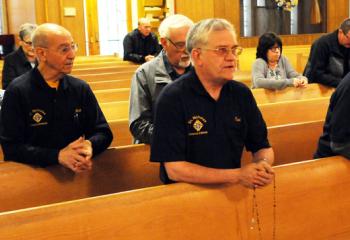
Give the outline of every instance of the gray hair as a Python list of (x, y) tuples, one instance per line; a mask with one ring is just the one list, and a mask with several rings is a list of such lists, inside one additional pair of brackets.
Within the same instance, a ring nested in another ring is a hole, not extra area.
[(341, 24), (339, 28), (340, 28), (345, 35), (347, 35), (347, 34), (350, 30), (350, 18), (348, 18), (344, 20)]
[(148, 18), (140, 18), (138, 21), (138, 25), (146, 24), (150, 24), (151, 22), (152, 21)]
[(44, 23), (37, 27), (37, 28), (33, 33), (32, 37), (33, 47), (49, 47), (49, 36), (56, 35), (67, 35), (71, 36), (70, 32), (68, 30), (61, 26), (56, 24), (50, 23)]
[(19, 36), (22, 41), (23, 41), (26, 36), (28, 35), (32, 36), (31, 35), (37, 27), (37, 25), (35, 24), (29, 23), (25, 23), (20, 26)]
[(230, 31), (233, 35), (235, 37), (236, 37), (236, 33), (234, 28), (233, 25), (226, 20), (217, 18), (214, 18), (210, 19), (206, 19), (199, 22), (194, 25), (189, 31), (187, 35), (186, 44), (186, 49), (190, 54), (193, 48), (196, 48), (207, 44), (208, 40), (208, 35), (213, 31), (219, 31), (226, 30)]
[(169, 38), (170, 36), (170, 29), (175, 29), (184, 27), (189, 26), (187, 27), (192, 27), (194, 24), (192, 20), (185, 16), (180, 14), (176, 14), (168, 17), (163, 20), (159, 27), (159, 34), (161, 38)]

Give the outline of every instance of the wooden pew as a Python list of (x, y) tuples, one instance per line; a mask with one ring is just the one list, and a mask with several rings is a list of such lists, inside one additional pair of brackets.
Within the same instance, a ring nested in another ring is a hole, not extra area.
[[(319, 120), (324, 120), (325, 118), (329, 103), (329, 97), (322, 97), (320, 98), (315, 98), (296, 101), (289, 101), (273, 103), (260, 104), (258, 105), (266, 122), (267, 126), (281, 125), (291, 123), (310, 121)], [(101, 108), (104, 113), (107, 120), (110, 121), (112, 120), (127, 119), (128, 115), (129, 101), (119, 101), (115, 102), (102, 103), (100, 104)]]
[(89, 81), (88, 84), (90, 85), (91, 89), (95, 91), (96, 90), (117, 89), (115, 88), (130, 88), (130, 79), (121, 79), (119, 80), (115, 80), (97, 81)]
[[(22, 164), (11, 162), (0, 163), (0, 188), (2, 192), (6, 192), (6, 194), (0, 194), (0, 212), (64, 201), (135, 189), (142, 187), (160, 185), (158, 174), (159, 164), (149, 162), (149, 147), (146, 145), (134, 145), (109, 149), (94, 160), (94, 166), (92, 172), (74, 175), (72, 172), (59, 166), (50, 167), (45, 169), (32, 167)], [(322, 122), (310, 122), (310, 123), (287, 125), (269, 129), (269, 139), (274, 149), (276, 158), (275, 165), (300, 161), (311, 158), (316, 148), (317, 141), (322, 131)], [(244, 152), (242, 159), (242, 164), (248, 164), (251, 160), (250, 153)]]
[(330, 87), (325, 86), (321, 84), (312, 83), (305, 88), (299, 88), (289, 87), (282, 90), (273, 90), (265, 89), (259, 88), (261, 89), (252, 89), (252, 92), (256, 101), (258, 104), (271, 103), (296, 100), (302, 100), (314, 98), (325, 97), (330, 97), (335, 89)]
[(108, 67), (99, 67), (81, 68), (74, 68), (71, 73), (73, 75), (95, 74), (108, 73), (113, 73), (117, 74), (120, 72), (125, 72), (130, 71), (135, 72), (135, 70), (140, 66), (136, 65), (116, 65), (118, 66)]
[[(257, 89), (252, 89), (252, 92), (258, 104), (270, 103), (286, 101), (297, 100), (301, 100), (313, 98), (324, 97), (330, 97), (333, 92), (334, 92), (334, 88), (327, 87), (323, 85), (314, 83), (313, 84), (309, 84), (307, 88), (294, 88), (292, 87), (281, 90)], [(105, 88), (107, 89), (94, 91), (94, 93), (99, 102), (99, 103), (115, 101), (125, 101), (129, 100), (130, 88)]]
[(111, 102), (116, 101), (128, 101), (129, 99), (130, 92), (130, 88), (116, 88), (114, 89), (98, 90), (94, 91), (94, 93), (99, 103)]
[[(150, 188), (45, 206), (4, 213), (0, 214), (0, 236), (7, 240), (31, 239), (70, 240), (79, 240), (92, 239), (96, 240), (115, 239), (131, 240), (146, 239), (223, 239), (259, 239), (258, 227), (251, 229), (253, 191), (240, 185), (222, 185), (210, 186), (179, 183), (169, 185)], [(263, 239), (272, 239), (272, 228), (276, 225), (276, 239), (324, 239), (331, 240), (350, 239), (350, 221), (346, 221), (350, 206), (350, 195), (346, 188), (350, 183), (350, 162), (340, 157), (332, 157), (323, 159), (276, 167), (276, 188), (275, 192), (276, 204), (276, 216), (273, 215), (274, 193), (273, 184), (256, 191), (257, 206), (261, 229), (261, 235)]]
[(289, 101), (277, 103), (273, 103), (263, 104), (258, 105), (261, 111), (267, 126), (273, 126), (307, 121), (324, 120), (325, 118), (329, 103), (329, 97), (324, 97), (322, 98), (318, 98), (310, 99), (295, 101)]
[(161, 184), (158, 175), (159, 168), (158, 164), (149, 162), (149, 147), (145, 145), (136, 145), (110, 149), (98, 156), (94, 161), (94, 165), (92, 171), (80, 174), (75, 174), (69, 170), (59, 166), (53, 166), (45, 169), (32, 167), (28, 165), (12, 162), (4, 162), (0, 163), (0, 188), (2, 192), (0, 195), (0, 212), (47, 204), (101, 195), (140, 188), (157, 185)]
[(123, 71), (115, 73), (116, 72), (109, 73), (105, 73), (87, 74), (79, 74), (73, 75), (73, 76), (88, 82), (92, 81), (96, 82), (97, 81), (116, 80), (121, 79), (129, 79), (129, 83), (134, 73), (134, 71), (127, 70), (129, 71)]

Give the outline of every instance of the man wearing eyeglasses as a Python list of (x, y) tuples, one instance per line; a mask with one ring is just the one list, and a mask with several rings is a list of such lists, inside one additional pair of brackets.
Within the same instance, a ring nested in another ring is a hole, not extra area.
[[(232, 25), (224, 19), (207, 19), (199, 22), (188, 32), (186, 43), (187, 51), (191, 53), (193, 69), (174, 82), (166, 86), (158, 98), (156, 106), (153, 138), (151, 146), (151, 161), (160, 163), (160, 172), (161, 180), (165, 183), (182, 182), (208, 184), (221, 183), (238, 183), (248, 187), (262, 187), (272, 182), (274, 172), (271, 166), (274, 160), (274, 155), (267, 138), (267, 131), (265, 123), (249, 88), (241, 83), (232, 80), (238, 57), (242, 50), (238, 45), (235, 32)], [(242, 153), (244, 147), (253, 153), (253, 162), (242, 167), (240, 162)]]
[(150, 19), (146, 18), (141, 18), (138, 22), (138, 28), (134, 30), (126, 35), (123, 41), (124, 53), (124, 60), (131, 61), (137, 63), (142, 63), (147, 62), (153, 59), (159, 52), (160, 48), (157, 37), (154, 33), (151, 32), (151, 24)]
[(337, 30), (331, 33), (322, 36), (313, 43), (311, 47), (309, 58), (304, 70), (304, 75), (309, 79), (309, 83), (320, 83), (327, 86), (333, 87), (337, 87), (340, 82), (350, 70), (350, 18), (344, 20)]
[(145, 63), (137, 69), (132, 79), (130, 96), (129, 119), (129, 124), (130, 130), (134, 138), (135, 143), (148, 143), (149, 145), (153, 130), (153, 122), (154, 104), (159, 94), (166, 84), (171, 82), (182, 75), (190, 69), (190, 57), (185, 48), (186, 34), (194, 22), (185, 16), (177, 14), (167, 17), (161, 24), (159, 28), (160, 39), (163, 49), (161, 52), (156, 58), (149, 62)]
[(38, 27), (33, 34), (32, 40), (35, 53), (38, 59), (38, 66), (17, 78), (11, 83), (5, 93), (2, 106), (2, 117), (1, 142), (4, 153), (5, 160), (20, 162), (44, 167), (55, 164), (59, 164), (77, 173), (90, 170), (92, 166), (92, 157), (106, 149), (111, 142), (113, 137), (110, 129), (92, 91), (87, 83), (68, 75), (72, 69), (77, 47), (72, 38), (71, 34), (64, 28), (55, 24), (43, 24)]
[(19, 43), (20, 47), (15, 51), (5, 57), (4, 62), (2, 73), (2, 89), (6, 89), (9, 84), (12, 80), (30, 70), (35, 67), (36, 61), (34, 51), (32, 47), (31, 36), (32, 32), (36, 29), (37, 25), (29, 23), (26, 23), (20, 26), (19, 37)]

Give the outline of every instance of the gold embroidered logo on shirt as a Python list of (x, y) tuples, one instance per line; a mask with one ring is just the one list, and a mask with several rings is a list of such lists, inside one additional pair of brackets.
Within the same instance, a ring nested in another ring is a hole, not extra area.
[(40, 109), (32, 109), (30, 113), (29, 113), (32, 120), (33, 120), (31, 124), (30, 125), (34, 127), (43, 125), (47, 125), (48, 123), (45, 119), (46, 112), (44, 110)]
[(193, 123), (193, 128), (198, 132), (202, 129), (204, 125), (203, 125), (201, 121), (197, 120)]
[(39, 113), (38, 112), (33, 115), (33, 120), (37, 123), (39, 123), (43, 118), (43, 116)]
[(190, 124), (190, 131), (188, 135), (190, 136), (201, 135), (208, 134), (208, 131), (203, 131), (203, 129), (205, 126), (205, 125), (207, 122), (205, 118), (201, 116), (195, 115), (197, 116), (192, 116), (188, 121), (189, 126)]

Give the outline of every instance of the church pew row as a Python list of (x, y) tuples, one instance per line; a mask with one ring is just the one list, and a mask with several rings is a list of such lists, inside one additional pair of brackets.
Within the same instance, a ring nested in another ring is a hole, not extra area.
[[(272, 239), (274, 225), (276, 239), (322, 239), (333, 240), (350, 239), (350, 221), (346, 221), (350, 207), (350, 195), (346, 187), (350, 184), (350, 162), (340, 156), (275, 167), (276, 179), (276, 186), (275, 191), (272, 185), (256, 190), (257, 208), (259, 212), (259, 227), (255, 224), (252, 229), (251, 221), (253, 213), (253, 191), (240, 185), (194, 185), (182, 183), (161, 186), (73, 201), (10, 212), (0, 213), (0, 236), (7, 240), (31, 239), (70, 240), (79, 240), (92, 239), (96, 240), (115, 239), (131, 240), (152, 239), (156, 240), (161, 239), (177, 240), (181, 239)], [(276, 204), (274, 216), (273, 204)], [(261, 233), (259, 238), (259, 228)]]
[[(323, 97), (330, 97), (333, 92), (334, 92), (334, 88), (327, 87), (323, 85), (313, 83), (315, 84), (309, 84), (307, 88), (297, 88), (289, 87), (282, 90), (256, 89), (252, 89), (252, 92), (258, 104), (278, 102), (294, 100), (299, 100), (312, 98)], [(107, 89), (93, 91), (100, 104), (101, 103), (116, 101), (128, 101), (130, 93), (130, 88), (112, 88), (108, 89)]]
[(77, 75), (92, 74), (111, 73), (115, 73), (116, 75), (120, 72), (130, 71), (135, 72), (135, 70), (140, 66), (136, 65), (115, 65), (117, 66), (107, 67), (101, 67), (101, 66), (86, 68), (73, 68), (71, 75)]
[[(0, 194), (0, 212), (71, 200), (136, 189), (146, 187), (160, 185), (159, 176), (158, 172), (159, 168), (159, 164), (149, 162), (149, 155), (150, 150), (148, 145), (134, 145), (109, 149), (94, 159), (94, 167), (91, 172), (75, 175), (70, 171), (60, 166), (55, 166), (44, 169), (13, 162), (8, 162), (0, 163), (0, 190), (7, 194)], [(322, 122), (308, 122), (310, 123), (296, 124), (288, 126), (282, 126), (269, 129), (269, 139), (275, 151), (275, 165), (301, 161), (311, 158), (315, 150), (317, 141), (321, 132)], [(251, 154), (245, 151), (242, 158), (243, 165), (251, 161)]]
[[(321, 98), (316, 98), (294, 101), (289, 101), (273, 103), (258, 104), (260, 110), (266, 122), (267, 126), (281, 125), (284, 124), (318, 120), (324, 120), (325, 118), (329, 103), (329, 97), (319, 97)], [(129, 101), (121, 101), (117, 102), (100, 103), (100, 105), (103, 112), (105, 116), (108, 121), (124, 119), (128, 119)]]
[[(117, 80), (120, 79), (129, 78), (131, 82), (131, 80), (136, 68), (132, 70), (124, 70), (120, 71), (116, 70), (115, 72), (95, 72), (93, 71), (88, 73), (76, 74), (71, 74), (74, 76), (88, 82), (93, 81)], [(251, 81), (251, 72), (249, 71), (239, 71), (234, 73), (234, 79), (238, 81), (244, 82), (249, 80), (250, 83)]]
[(122, 71), (115, 73), (116, 72), (108, 73), (99, 73), (93, 74), (95, 73), (85, 74), (78, 74), (72, 75), (75, 77), (83, 80), (89, 82), (104, 81), (109, 80), (128, 79), (129, 79), (129, 83), (135, 71), (133, 70), (125, 70), (127, 71)]
[(86, 62), (83, 61), (77, 62), (75, 60), (74, 64), (73, 69), (82, 69), (94, 67), (107, 67), (122, 66), (126, 66), (130, 65), (131, 66), (135, 65), (139, 65), (132, 62), (127, 61), (123, 61), (119, 60), (120, 61), (104, 61)]
[(93, 91), (98, 90), (104, 90), (122, 88), (130, 88), (130, 79), (128, 78), (124, 79), (114, 80), (96, 81), (92, 81), (88, 82), (88, 83), (90, 87)]

